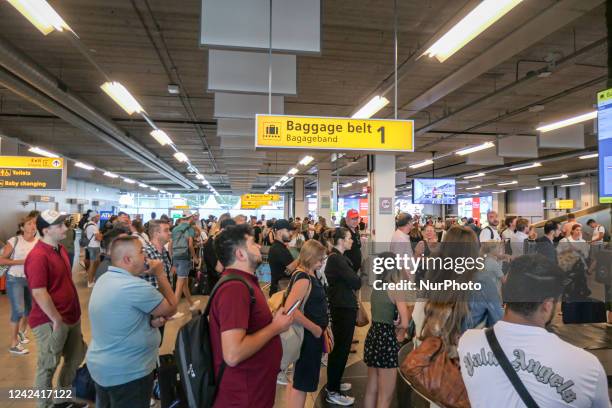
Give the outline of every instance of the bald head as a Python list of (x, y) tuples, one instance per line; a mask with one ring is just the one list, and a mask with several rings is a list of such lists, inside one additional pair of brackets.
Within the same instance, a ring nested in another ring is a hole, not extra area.
[(121, 268), (135, 275), (141, 274), (145, 268), (145, 261), (140, 240), (135, 236), (120, 236), (113, 241), (111, 245), (111, 263), (113, 266)]

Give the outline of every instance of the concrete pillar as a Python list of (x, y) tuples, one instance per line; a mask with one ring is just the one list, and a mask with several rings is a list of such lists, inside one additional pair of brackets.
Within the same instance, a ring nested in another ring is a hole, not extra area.
[(331, 223), (331, 190), (332, 178), (331, 163), (322, 163), (318, 165), (317, 186), (317, 215), (325, 218), (329, 226)]
[(291, 195), (286, 193), (284, 195), (284, 218), (287, 219), (291, 217)]
[(374, 170), (369, 177), (369, 181), (371, 188), (369, 204), (370, 208), (370, 230), (372, 239), (375, 244), (374, 250), (378, 253), (389, 249), (389, 244), (392, 235), (395, 229), (394, 199), (395, 195), (395, 165), (396, 159), (394, 155), (381, 155), (374, 155)]
[(598, 204), (598, 181), (597, 177), (587, 177), (580, 180), (580, 181), (586, 183), (579, 187), (581, 191), (581, 202), (576, 205), (576, 209), (582, 209), (590, 207)]
[(297, 177), (293, 179), (294, 191), (294, 196), (293, 217), (300, 217), (302, 220), (307, 214), (307, 202), (305, 196), (304, 187), (304, 183), (305, 179), (302, 177)]

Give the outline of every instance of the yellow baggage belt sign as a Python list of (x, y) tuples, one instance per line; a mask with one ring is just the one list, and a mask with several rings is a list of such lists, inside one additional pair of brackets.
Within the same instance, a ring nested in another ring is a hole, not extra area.
[(0, 156), (0, 168), (10, 168), (33, 169), (63, 169), (64, 165), (64, 158), (58, 158), (30, 157), (22, 156)]
[(274, 201), (279, 201), (280, 199), (280, 195), (278, 194), (245, 194), (241, 196), (242, 201), (243, 200), (258, 201), (267, 201), (265, 202)]
[(414, 152), (414, 122), (410, 120), (356, 119), (350, 118), (320, 117), (273, 115), (265, 115), (257, 114), (256, 119), (256, 137), (255, 144), (256, 148), (300, 149), (323, 150), (346, 150), (392, 152)]

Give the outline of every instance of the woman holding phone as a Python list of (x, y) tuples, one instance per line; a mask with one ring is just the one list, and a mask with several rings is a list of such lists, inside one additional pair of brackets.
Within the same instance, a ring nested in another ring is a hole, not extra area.
[(320, 363), (323, 352), (323, 342), (322, 335), (328, 324), (328, 314), (325, 290), (316, 275), (316, 270), (321, 267), (326, 253), (323, 245), (315, 240), (309, 240), (303, 245), (298, 257), (298, 265), (291, 279), (292, 286), (285, 302), (286, 307), (290, 307), (299, 301), (303, 302), (291, 312), (295, 317), (295, 322), (301, 324), (304, 328), (304, 335), (299, 358), (294, 365), (293, 383), (288, 383), (288, 407), (304, 408), (307, 393), (317, 391), (318, 387), (320, 368)]

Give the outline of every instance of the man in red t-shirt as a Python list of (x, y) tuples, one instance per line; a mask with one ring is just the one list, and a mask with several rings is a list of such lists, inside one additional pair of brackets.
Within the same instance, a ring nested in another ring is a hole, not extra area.
[[(63, 221), (69, 216), (53, 210), (45, 210), (37, 217), (37, 228), (41, 238), (26, 258), (24, 268), (26, 277), (33, 296), (33, 307), (29, 317), (29, 324), (32, 329), (37, 343), (38, 353), (35, 389), (48, 390), (53, 389), (52, 380), (62, 356), (64, 360), (59, 377), (59, 388), (66, 389), (71, 388), (77, 369), (83, 360), (86, 353), (86, 345), (83, 341), (80, 320), (81, 312), (77, 291), (72, 279), (69, 257), (65, 249), (60, 243), (65, 237), (67, 229)], [(38, 400), (37, 407), (48, 407), (53, 406), (52, 398)], [(72, 407), (81, 407), (87, 404), (72, 403)]]
[(253, 289), (255, 300), (252, 304), (248, 289), (242, 282), (236, 281), (227, 282), (220, 287), (213, 298), (209, 320), (215, 371), (217, 374), (222, 364), (226, 365), (223, 376), (216, 381), (220, 383), (214, 406), (218, 408), (233, 407), (268, 408), (274, 405), (277, 378), (282, 356), (282, 347), (279, 334), (287, 330), (293, 322), (293, 317), (286, 315), (282, 309), (273, 317), (270, 311), (265, 297), (259, 286), (255, 271), (261, 260), (259, 246), (254, 241), (251, 228), (246, 224), (228, 227), (215, 237), (214, 245), (220, 262), (225, 268), (222, 276), (235, 275), (242, 277)]

